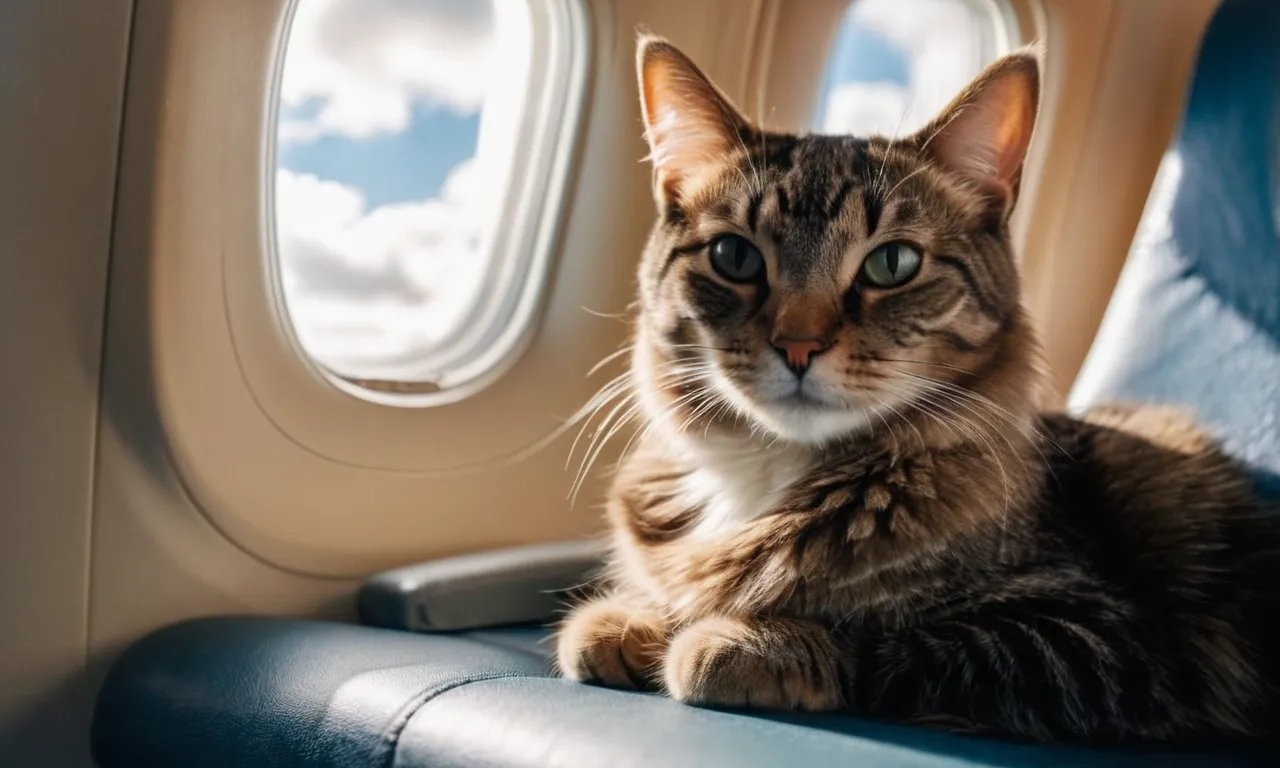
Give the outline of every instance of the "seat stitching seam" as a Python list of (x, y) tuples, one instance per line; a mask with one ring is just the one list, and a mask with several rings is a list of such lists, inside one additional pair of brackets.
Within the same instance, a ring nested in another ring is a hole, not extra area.
[(401, 736), (412, 717), (432, 700), (447, 692), (475, 683), (508, 678), (531, 677), (543, 677), (539, 675), (531, 675), (525, 672), (511, 671), (509, 672), (483, 674), (432, 688), (422, 693), (407, 705), (389, 727), (384, 730), (379, 742), (379, 749), (387, 749), (387, 755), (380, 762), (386, 768), (393, 768)]

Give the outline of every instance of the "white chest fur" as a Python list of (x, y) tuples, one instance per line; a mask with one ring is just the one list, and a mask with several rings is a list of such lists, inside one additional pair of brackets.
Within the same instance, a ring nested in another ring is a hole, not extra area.
[(742, 525), (776, 508), (783, 501), (788, 489), (808, 471), (810, 460), (802, 452), (784, 448), (763, 448), (759, 445), (736, 444), (732, 445), (702, 445), (693, 457), (698, 467), (683, 480), (684, 502), (702, 509), (692, 535), (701, 538), (713, 538), (731, 532)]

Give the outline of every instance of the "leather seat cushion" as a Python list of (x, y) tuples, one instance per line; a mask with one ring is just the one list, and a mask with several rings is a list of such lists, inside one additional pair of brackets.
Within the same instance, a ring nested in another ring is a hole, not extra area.
[(102, 768), (205, 767), (452, 766), (619, 768), (626, 766), (873, 766), (877, 768), (957, 768), (1045, 766), (1231, 766), (1275, 764), (1260, 756), (1091, 752), (963, 738), (838, 716), (768, 716), (695, 708), (661, 697), (576, 684), (552, 675), (545, 653), (544, 632), (532, 628), (447, 635), (421, 635), (334, 623), (253, 618), (201, 619), (164, 629), (132, 646), (112, 669), (101, 695), (93, 736), (95, 758)]

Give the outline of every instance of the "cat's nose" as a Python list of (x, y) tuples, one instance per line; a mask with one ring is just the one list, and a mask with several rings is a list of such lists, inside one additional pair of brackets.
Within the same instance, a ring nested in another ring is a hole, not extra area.
[(826, 349), (830, 346), (829, 342), (823, 339), (813, 338), (801, 338), (781, 337), (772, 339), (771, 344), (784, 358), (791, 369), (797, 373), (803, 373), (809, 366), (812, 358)]

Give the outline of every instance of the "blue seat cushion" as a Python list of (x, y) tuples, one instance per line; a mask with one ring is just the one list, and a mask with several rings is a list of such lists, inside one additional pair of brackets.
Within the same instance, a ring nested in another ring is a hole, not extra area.
[(1226, 0), (1216, 13), (1201, 48), (1181, 126), (1161, 166), (1134, 243), (1096, 339), (1071, 395), (1073, 407), (1109, 400), (1150, 401), (1187, 404), (1224, 439), (1227, 450), (1255, 471), (1262, 493), (1280, 501), (1280, 3), (1273, 0)]
[(131, 647), (112, 669), (102, 691), (93, 733), (94, 757), (101, 768), (183, 767), (188, 768), (467, 766), (612, 768), (626, 766), (867, 766), (874, 768), (962, 768), (1030, 766), (1219, 766), (1274, 765), (1276, 760), (1248, 754), (1103, 753), (972, 739), (836, 716), (768, 716), (693, 708), (659, 696), (579, 685), (551, 674), (543, 630), (513, 629), (452, 635), (423, 635), (334, 623), (254, 618), (223, 618), (184, 623), (157, 632)]

